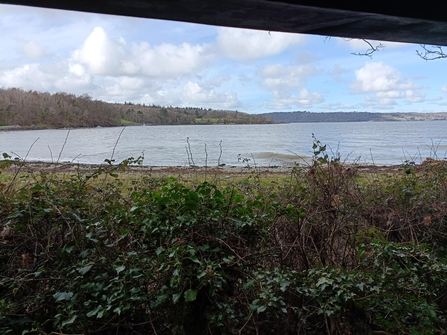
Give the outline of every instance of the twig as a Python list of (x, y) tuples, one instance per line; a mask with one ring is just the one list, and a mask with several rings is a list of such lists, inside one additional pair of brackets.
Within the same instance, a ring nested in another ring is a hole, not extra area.
[(192, 166), (195, 166), (195, 162), (194, 162), (192, 153), (189, 140), (189, 137), (187, 137), (187, 151), (189, 151), (189, 155), (191, 160), (190, 164), (190, 166), (192, 162)]
[[(10, 190), (12, 186), (16, 180), (23, 166), (23, 164), (21, 164), (15, 173), (13, 177), (6, 190), (5, 189), (5, 194), (7, 194)], [(26, 162), (26, 158), (27, 158), (31, 150), (34, 145), (40, 138), (38, 137), (31, 145), (22, 161), (24, 163)], [(20, 156), (16, 154), (19, 158), (20, 158)]]
[(65, 139), (60, 152), (59, 153), (58, 158), (56, 162), (57, 164), (59, 161), (63, 151), (68, 139), (70, 132), (70, 131), (69, 129)]
[(416, 50), (416, 54), (424, 60), (428, 61), (440, 59), (447, 58), (447, 53), (445, 53), (441, 46), (433, 46), (427, 47), (427, 45), (420, 44), (422, 45), (420, 45), (423, 50), (422, 52), (418, 50)]
[(218, 166), (220, 166), (220, 162), (222, 154), (222, 140), (219, 142), (220, 154), (218, 158)]
[(205, 157), (205, 170), (207, 167), (208, 155), (207, 151), (207, 147), (206, 143), (204, 143)]
[(113, 161), (113, 159), (115, 151), (116, 148), (122, 134), (126, 127), (123, 127), (123, 128), (120, 133), (117, 139), (113, 148), (111, 157), (110, 161)]
[(51, 149), (49, 145), (48, 144), (48, 148), (50, 152), (51, 162), (54, 163), (53, 158), (52, 150)]
[[(351, 53), (352, 55), (361, 56), (366, 56), (370, 58), (372, 58), (372, 54), (386, 47), (381, 43), (377, 44), (376, 46), (372, 45), (372, 43), (365, 39), (359, 39), (362, 41), (366, 43), (369, 47), (365, 52), (361, 53)], [(344, 39), (347, 41), (353, 40), (351, 39)]]

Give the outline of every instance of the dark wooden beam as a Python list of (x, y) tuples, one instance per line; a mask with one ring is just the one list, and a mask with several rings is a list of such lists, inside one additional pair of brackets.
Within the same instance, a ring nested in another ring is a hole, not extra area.
[(125, 1), (113, 0), (92, 1), (91, 0), (1, 0), (0, 3), (51, 8), (118, 15), (189, 22), (212, 25), (257, 29), (269, 31), (278, 31), (332, 36), (437, 45), (447, 45), (447, 18), (432, 0), (428, 3), (408, 3), (399, 6), (394, 3), (379, 1), (346, 1), (342, 2), (328, 1), (285, 0), (281, 1), (269, 0), (129, 0)]

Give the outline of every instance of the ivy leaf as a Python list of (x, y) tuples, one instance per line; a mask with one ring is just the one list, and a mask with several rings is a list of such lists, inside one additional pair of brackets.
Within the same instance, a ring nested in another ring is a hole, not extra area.
[(115, 269), (117, 273), (118, 274), (124, 270), (125, 270), (126, 267), (123, 265), (116, 267)]
[(94, 309), (91, 311), (87, 313), (87, 317), (91, 317), (97, 314), (98, 312), (102, 307), (100, 304), (99, 306), (98, 306)]
[(77, 315), (76, 315), (71, 318), (71, 319), (63, 321), (61, 325), (63, 328), (65, 325), (72, 324), (73, 324), (76, 319), (77, 319)]
[(178, 294), (174, 294), (172, 295), (173, 303), (176, 304), (179, 300), (181, 296), (181, 293), (176, 293)]
[(186, 302), (195, 301), (198, 291), (196, 290), (189, 289), (184, 293), (184, 297)]
[(207, 276), (207, 271), (204, 271), (200, 272), (197, 276), (198, 280), (199, 279), (205, 276), (206, 274)]
[(54, 297), (56, 301), (69, 300), (73, 297), (73, 292), (57, 292), (52, 296)]
[(91, 265), (88, 265), (77, 270), (81, 275), (84, 275), (85, 274), (92, 268), (93, 264), (89, 264)]

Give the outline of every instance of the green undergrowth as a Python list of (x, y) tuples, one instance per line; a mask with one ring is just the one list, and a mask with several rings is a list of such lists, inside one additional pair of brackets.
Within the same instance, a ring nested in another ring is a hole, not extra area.
[(126, 173), (128, 166), (140, 162), (132, 158), (115, 165), (110, 161), (93, 171), (62, 174), (49, 171), (36, 172), (26, 169), (26, 165), (6, 155), (0, 163), (0, 172), (4, 173), (12, 165), (21, 167), (0, 180), (0, 333), (5, 334), (445, 334), (447, 299), (447, 167), (444, 161), (429, 160), (418, 166), (408, 161), (397, 174), (360, 176), (355, 166), (346, 166), (326, 153), (326, 148), (315, 139), (313, 164), (305, 167), (298, 166), (285, 180), (263, 180), (262, 174), (255, 173), (242, 179), (226, 181), (172, 178), (155, 178), (150, 175), (130, 177)]

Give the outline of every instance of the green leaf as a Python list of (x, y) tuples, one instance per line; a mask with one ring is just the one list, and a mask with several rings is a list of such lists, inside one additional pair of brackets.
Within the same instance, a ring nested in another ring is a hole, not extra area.
[(186, 302), (195, 301), (198, 291), (196, 290), (189, 289), (184, 293), (184, 297)]
[(178, 294), (174, 294), (172, 295), (173, 303), (176, 304), (179, 300), (181, 296), (181, 293), (176, 293)]
[(160, 246), (160, 248), (159, 246), (156, 250), (157, 257), (159, 255), (166, 250), (166, 249)]
[(73, 292), (57, 292), (52, 296), (54, 297), (56, 301), (69, 300), (73, 297)]
[(84, 275), (85, 274), (92, 268), (93, 264), (89, 264), (91, 265), (88, 265), (77, 270), (81, 275)]
[(93, 310), (87, 313), (87, 317), (91, 317), (97, 314), (98, 312), (102, 307), (100, 304), (98, 307), (97, 307)]
[(258, 306), (256, 310), (256, 311), (258, 314), (263, 312), (268, 308), (265, 306)]
[(199, 279), (203, 277), (207, 274), (207, 271), (203, 271), (197, 275), (198, 280)]
[(124, 270), (125, 270), (126, 267), (123, 265), (116, 267), (115, 269), (117, 273), (118, 274)]
[(71, 319), (63, 321), (61, 325), (63, 328), (66, 325), (74, 323), (74, 322), (77, 318), (77, 315), (76, 315), (71, 318)]
[(194, 254), (190, 256), (190, 260), (194, 262), (195, 263), (199, 264), (201, 263), (200, 261), (195, 254)]

